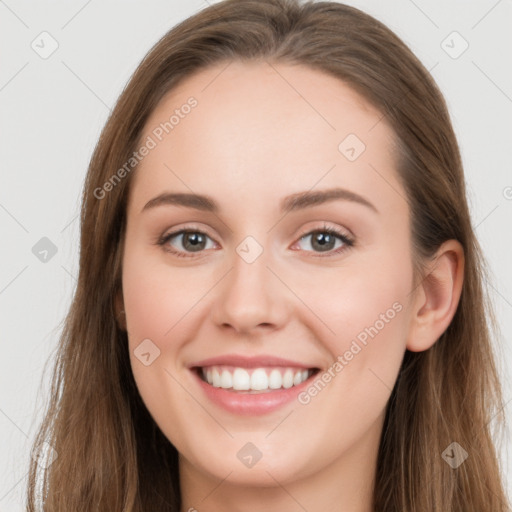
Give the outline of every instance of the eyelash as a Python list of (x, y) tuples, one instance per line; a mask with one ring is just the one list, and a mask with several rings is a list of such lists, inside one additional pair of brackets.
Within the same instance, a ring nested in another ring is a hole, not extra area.
[[(340, 239), (344, 245), (335, 250), (327, 251), (325, 255), (318, 253), (313, 257), (329, 257), (340, 254), (353, 247), (355, 243), (354, 239), (353, 239), (344, 233), (334, 228), (324, 225), (323, 227), (307, 231), (300, 235), (298, 241), (302, 240), (303, 238), (316, 233), (326, 233)], [(156, 244), (163, 247), (163, 250), (178, 257), (190, 258), (196, 255), (193, 253), (185, 253), (172, 249), (165, 245), (170, 240), (176, 236), (188, 233), (198, 233), (206, 236), (211, 239), (208, 234), (203, 231), (192, 226), (173, 232), (163, 235), (157, 239)], [(305, 251), (308, 252), (316, 252), (314, 251)]]

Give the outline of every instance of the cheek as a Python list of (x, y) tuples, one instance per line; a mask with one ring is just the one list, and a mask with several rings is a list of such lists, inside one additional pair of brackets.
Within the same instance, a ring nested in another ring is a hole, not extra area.
[(128, 247), (123, 264), (123, 295), (128, 335), (130, 356), (134, 376), (140, 391), (146, 402), (150, 402), (161, 394), (162, 390), (172, 385), (173, 380), (164, 370), (174, 375), (176, 366), (176, 359), (179, 352), (181, 339), (186, 339), (187, 333), (182, 330), (187, 324), (187, 312), (197, 300), (189, 283), (185, 282), (178, 271), (172, 272), (169, 268), (135, 247)]
[[(391, 251), (374, 258), (371, 265), (367, 262), (359, 261), (330, 274), (329, 279), (322, 279), (323, 286), (309, 284), (308, 301), (328, 327), (328, 331), (324, 329), (322, 340), (331, 355), (333, 363), (323, 381), (334, 393), (343, 398), (344, 403), (357, 414), (370, 411), (377, 412), (381, 411), (394, 385), (406, 347), (409, 324), (408, 298), (412, 281), (412, 266), (408, 265), (405, 254), (399, 257)], [(365, 400), (365, 407), (357, 407), (361, 399)]]
[[(125, 255), (123, 262), (123, 296), (127, 327), (130, 357), (133, 374), (140, 392), (149, 410), (158, 416), (169, 409), (180, 410), (190, 404), (191, 410), (198, 406), (182, 386), (184, 375), (182, 363), (183, 347), (196, 337), (199, 325), (197, 314), (202, 311), (202, 302), (209, 289), (213, 286), (215, 279), (210, 270), (197, 267), (182, 267), (169, 265), (164, 254), (158, 254), (153, 248), (149, 250), (127, 240)], [(145, 366), (142, 354), (148, 354), (146, 361), (150, 363)]]
[(128, 331), (133, 342), (147, 338), (158, 340), (163, 343), (172, 338), (177, 329), (181, 329), (186, 323), (186, 316), (204, 293), (203, 286), (194, 283), (197, 274), (177, 268), (173, 269), (162, 260), (134, 250), (125, 259), (123, 263), (123, 292)]
[[(405, 255), (398, 258), (392, 253), (382, 254), (369, 261), (354, 260), (338, 269), (331, 269), (325, 274), (312, 272), (312, 276), (300, 281), (302, 285), (294, 287), (302, 297), (307, 297), (307, 302), (316, 313), (316, 317), (327, 328), (323, 330), (322, 340), (333, 356), (341, 355), (352, 347), (355, 343), (372, 350), (361, 350), (361, 353), (380, 352), (385, 349), (384, 345), (406, 343), (403, 339), (407, 325), (405, 312), (412, 281), (412, 269), (407, 266)], [(371, 343), (374, 339), (380, 343)]]
[(399, 268), (394, 257), (384, 258), (375, 261), (374, 265), (365, 267), (365, 271), (346, 268), (339, 272), (339, 279), (325, 280), (322, 292), (315, 287), (309, 297), (316, 305), (318, 312), (334, 332), (323, 337), (323, 342), (330, 352), (332, 363), (299, 397), (299, 408), (300, 420), (310, 434), (311, 445), (322, 446), (322, 436), (329, 438), (332, 455), (320, 454), (310, 464), (325, 464), (325, 457), (333, 457), (358, 441), (371, 426), (381, 419), (396, 380), (404, 353), (408, 329), (407, 296), (410, 290), (409, 276), (403, 257)]
[(134, 248), (127, 252), (123, 264), (123, 294), (127, 325), (131, 366), (136, 385), (148, 411), (167, 437), (180, 449), (187, 451), (187, 436), (183, 434), (191, 429), (186, 417), (196, 417), (198, 413), (197, 403), (186, 390), (187, 386), (183, 384), (183, 373), (179, 371), (179, 357), (181, 348), (193, 335), (193, 327), (188, 320), (187, 313), (193, 314), (193, 306), (204, 293), (203, 289), (191, 285), (190, 276), (179, 269), (172, 270), (163, 263)]

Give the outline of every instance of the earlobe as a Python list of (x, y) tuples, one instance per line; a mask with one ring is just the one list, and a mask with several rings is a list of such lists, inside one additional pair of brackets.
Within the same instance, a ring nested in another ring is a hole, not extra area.
[(420, 285), (415, 301), (407, 345), (407, 349), (414, 352), (424, 351), (432, 347), (448, 327), (452, 320), (458, 305), (462, 289), (464, 274), (464, 253), (462, 245), (457, 240), (449, 240), (442, 244), (435, 256), (428, 272)]

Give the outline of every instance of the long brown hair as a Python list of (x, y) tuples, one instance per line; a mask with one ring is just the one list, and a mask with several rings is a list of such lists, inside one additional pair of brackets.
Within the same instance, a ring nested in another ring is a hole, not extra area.
[[(418, 281), (424, 276), (422, 265), (445, 240), (458, 239), (465, 251), (464, 282), (460, 301), (451, 325), (429, 351), (406, 353), (388, 405), (379, 451), (374, 496), (374, 510), (385, 512), (508, 511), (491, 424), (503, 425), (501, 389), (490, 339), (495, 322), (484, 287), (486, 272), (483, 257), (471, 225), (460, 153), (445, 101), (429, 72), (395, 34), (374, 18), (357, 9), (339, 3), (284, 0), (228, 0), (210, 6), (171, 29), (148, 53), (123, 91), (106, 124), (92, 156), (83, 191), (81, 219), (81, 239), (78, 283), (60, 340), (44, 419), (34, 442), (34, 452), (46, 441), (58, 456), (46, 469), (32, 460), (29, 473), (27, 510), (35, 511), (43, 500), (45, 512), (96, 511), (156, 512), (180, 510), (177, 451), (154, 422), (141, 399), (131, 373), (126, 332), (118, 326), (114, 299), (121, 289), (121, 268), (128, 192), (134, 170), (114, 185), (106, 198), (99, 198), (98, 190), (127, 162), (137, 148), (145, 122), (164, 94), (194, 72), (215, 64), (254, 60), (305, 65), (343, 80), (377, 108), (396, 133), (399, 158), (398, 170), (411, 210), (411, 230)], [(456, 470), (446, 462), (443, 453), (455, 441), (468, 453), (468, 457)]]

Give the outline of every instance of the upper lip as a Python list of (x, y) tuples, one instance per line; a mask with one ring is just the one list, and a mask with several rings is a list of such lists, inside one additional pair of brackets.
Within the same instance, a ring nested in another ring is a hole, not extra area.
[(246, 368), (255, 368), (272, 366), (281, 367), (314, 368), (314, 366), (291, 360), (277, 357), (271, 355), (247, 356), (232, 354), (226, 354), (202, 360), (189, 365), (189, 368), (215, 366), (232, 366)]

